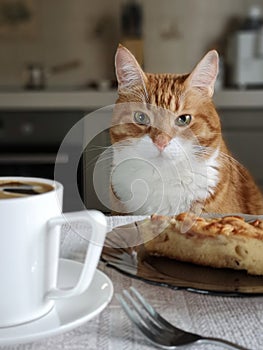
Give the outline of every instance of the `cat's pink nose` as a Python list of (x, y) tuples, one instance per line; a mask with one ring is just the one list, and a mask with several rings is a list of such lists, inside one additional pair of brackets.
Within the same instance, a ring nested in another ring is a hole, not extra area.
[(170, 141), (170, 137), (168, 135), (160, 134), (158, 135), (157, 135), (153, 142), (160, 151), (163, 151), (167, 145), (168, 145)]

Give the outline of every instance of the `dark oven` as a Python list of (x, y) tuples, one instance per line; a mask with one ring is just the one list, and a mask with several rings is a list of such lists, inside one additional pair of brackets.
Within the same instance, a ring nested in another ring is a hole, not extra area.
[[(23, 176), (42, 177), (52, 179), (54, 178), (54, 166), (56, 161), (62, 166), (67, 165), (69, 154), (60, 154), (57, 160), (57, 152), (62, 141), (68, 132), (86, 113), (76, 110), (71, 111), (57, 110), (0, 110), (0, 176)], [(83, 209), (76, 206), (70, 199), (70, 189), (64, 188), (64, 211), (78, 210)], [(83, 195), (82, 164), (81, 160), (78, 169), (78, 186), (81, 196)], [(82, 146), (82, 140), (80, 136), (79, 141), (69, 146), (71, 150), (79, 150)]]

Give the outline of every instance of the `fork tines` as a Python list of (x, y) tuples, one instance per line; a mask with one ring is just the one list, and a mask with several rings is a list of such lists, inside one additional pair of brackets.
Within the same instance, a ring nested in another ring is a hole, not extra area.
[(141, 332), (153, 342), (164, 346), (172, 346), (176, 340), (178, 346), (196, 341), (201, 338), (197, 335), (185, 332), (175, 327), (164, 319), (143, 297), (135, 288), (131, 287), (130, 286), (130, 290), (124, 290), (122, 295), (117, 294), (116, 296), (123, 308), (125, 312), (132, 322), (138, 327)]

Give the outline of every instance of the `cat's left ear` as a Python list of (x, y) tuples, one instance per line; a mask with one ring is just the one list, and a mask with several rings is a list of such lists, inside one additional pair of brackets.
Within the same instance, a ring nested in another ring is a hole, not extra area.
[(211, 50), (204, 56), (194, 69), (190, 75), (187, 80), (188, 80), (190, 87), (198, 88), (207, 92), (210, 97), (212, 97), (214, 92), (214, 87), (218, 72), (219, 68), (219, 58), (218, 54), (216, 50)]

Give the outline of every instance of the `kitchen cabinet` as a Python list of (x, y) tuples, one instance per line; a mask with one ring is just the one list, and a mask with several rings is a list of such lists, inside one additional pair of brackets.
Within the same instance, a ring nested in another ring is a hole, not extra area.
[(226, 142), (234, 157), (250, 171), (258, 184), (263, 189), (263, 157), (260, 155), (263, 148), (263, 108), (219, 108), (218, 110), (222, 124), (222, 131)]
[[(72, 127), (87, 113), (81, 110), (27, 109), (9, 109), (0, 109), (0, 176), (21, 176), (40, 177), (54, 179), (55, 163), (60, 171), (67, 171), (69, 162), (73, 154), (82, 154), (83, 134), (79, 133), (67, 146), (63, 151), (58, 153), (59, 148), (64, 138)], [(71, 194), (72, 186), (65, 186), (64, 195), (64, 211), (80, 210), (82, 208), (73, 203)], [(83, 196), (83, 188), (82, 163), (79, 163), (78, 184), (79, 191)], [(56, 176), (56, 180), (59, 180)]]

